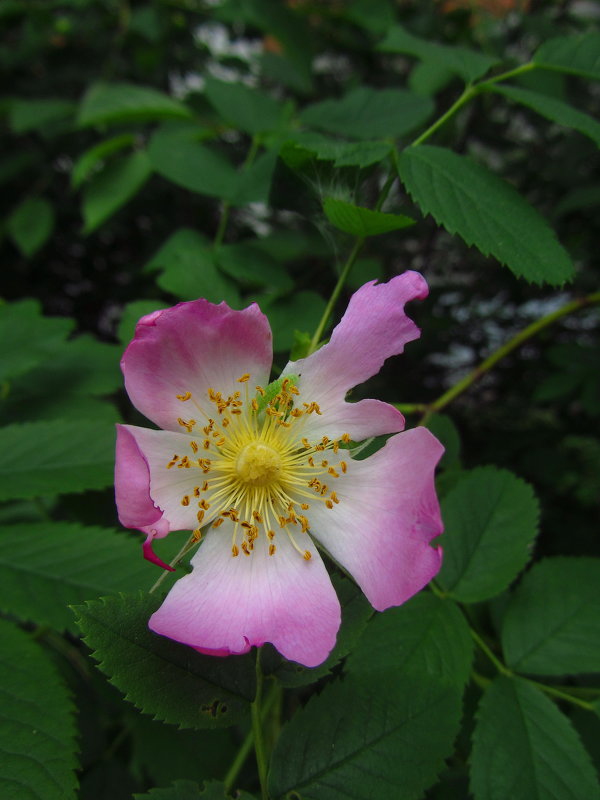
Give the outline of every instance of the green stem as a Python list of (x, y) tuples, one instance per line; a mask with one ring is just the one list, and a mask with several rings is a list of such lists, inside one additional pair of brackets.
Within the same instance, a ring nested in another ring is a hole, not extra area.
[(469, 626), (469, 629), (472, 637), (478, 646), (491, 662), (497, 670), (499, 672), (503, 675), (509, 677), (513, 677), (513, 673), (498, 659), (483, 639), (473, 628)]
[(412, 147), (420, 144), (427, 139), (448, 121), (452, 116), (472, 99), (477, 93), (477, 88), (474, 86), (467, 86), (463, 91), (461, 95), (444, 114), (440, 117), (424, 132), (413, 141), (409, 146)]
[(539, 682), (531, 679), (520, 676), (524, 680), (540, 689), (547, 694), (560, 700), (562, 700), (589, 711), (594, 711), (594, 705), (559, 689)]
[(261, 800), (268, 800), (267, 775), (267, 762), (263, 734), (261, 712), (262, 690), (263, 677), (260, 662), (260, 648), (256, 649), (256, 693), (255, 698), (251, 705), (252, 730), (261, 791)]
[[(189, 552), (199, 541), (193, 533), (170, 563), (170, 567), (175, 567), (188, 551)], [(169, 572), (165, 570), (156, 581), (149, 591), (149, 593), (153, 593), (157, 589), (167, 576)]]
[(488, 86), (513, 78), (526, 73), (538, 67), (538, 65), (533, 62), (528, 62), (520, 66), (502, 73), (498, 75), (475, 84), (474, 88), (479, 90), (484, 89)]
[(490, 370), (501, 360), (526, 341), (554, 322), (567, 315), (586, 307), (600, 303), (600, 291), (570, 302), (553, 312), (532, 323), (515, 335), (505, 344), (499, 348), (466, 376), (455, 384), (435, 401), (429, 405), (420, 423), (422, 425), (426, 424), (433, 413), (440, 411), (458, 396), (468, 389), (476, 381)]
[[(222, 206), (221, 214), (218, 227), (214, 237), (212, 246), (213, 250), (217, 250), (222, 245), (229, 220), (231, 205), (229, 202), (225, 201)], [(240, 170), (242, 173), (250, 167), (254, 161), (259, 150), (261, 141), (258, 136), (253, 136), (250, 147)]]
[[(225, 792), (229, 792), (233, 789), (236, 779), (251, 751), (254, 743), (254, 729), (251, 727), (241, 745), (224, 779), (224, 784)], [(279, 698), (280, 694), (280, 688), (278, 684), (274, 684), (271, 689), (263, 705), (261, 717), (263, 723), (269, 715)]]

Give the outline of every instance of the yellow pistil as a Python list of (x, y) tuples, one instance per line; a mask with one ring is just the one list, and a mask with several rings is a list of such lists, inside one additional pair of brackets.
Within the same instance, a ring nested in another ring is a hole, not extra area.
[[(335, 440), (323, 435), (319, 440), (310, 440), (308, 432), (310, 415), (322, 415), (319, 405), (311, 400), (305, 402), (296, 384), (297, 376), (288, 376), (264, 389), (257, 385), (254, 398), (249, 393), (251, 374), (244, 374), (237, 380), (243, 391), (234, 391), (228, 396), (211, 387), (200, 403), (189, 391), (176, 397), (193, 405), (206, 424), (180, 418), (176, 421), (190, 435), (189, 456), (173, 455), (166, 468), (196, 469), (206, 476), (201, 485), (186, 489), (180, 504), (188, 506), (192, 497), (197, 498), (206, 491), (206, 498), (198, 502), (196, 516), (198, 526), (207, 525), (217, 528), (229, 519), (232, 557), (250, 556), (259, 537), (266, 536), (268, 553), (273, 557), (278, 549), (273, 540), (283, 532), (301, 557), (309, 562), (313, 554), (299, 543), (302, 536), (310, 532), (310, 508), (319, 502), (330, 510), (344, 500), (324, 482), (342, 478), (350, 468), (351, 460), (339, 461), (335, 458), (341, 442), (350, 442), (348, 433)], [(206, 399), (214, 408), (212, 417), (207, 414)], [(202, 432), (198, 441), (190, 437), (195, 429)], [(200, 539), (199, 526), (194, 532), (194, 539)]]

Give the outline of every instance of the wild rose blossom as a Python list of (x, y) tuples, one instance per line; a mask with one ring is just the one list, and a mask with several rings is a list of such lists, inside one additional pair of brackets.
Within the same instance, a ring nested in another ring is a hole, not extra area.
[[(136, 408), (163, 430), (118, 425), (115, 495), (122, 525), (145, 532), (144, 556), (166, 567), (152, 551), (152, 542), (174, 530), (191, 530), (202, 543), (191, 561), (194, 571), (177, 581), (148, 624), (157, 633), (215, 655), (239, 654), (269, 641), (287, 658), (311, 667), (323, 662), (333, 647), (340, 622), (340, 605), (313, 538), (352, 576), (377, 611), (401, 604), (434, 578), (441, 564), (441, 551), (428, 543), (443, 530), (434, 485), (434, 469), (444, 449), (434, 436), (422, 426), (402, 433), (405, 419), (393, 406), (373, 399), (347, 403), (346, 392), (378, 372), (387, 357), (400, 353), (406, 343), (420, 336), (417, 326), (404, 314), (404, 303), (428, 295), (426, 281), (416, 272), (407, 272), (384, 284), (367, 283), (352, 296), (346, 313), (326, 345), (308, 357), (288, 364), (277, 382), (268, 385), (272, 359), (272, 336), (267, 320), (255, 304), (239, 312), (201, 299), (143, 316), (121, 362), (128, 394)], [(393, 433), (383, 448), (364, 460), (353, 459), (348, 443)]]

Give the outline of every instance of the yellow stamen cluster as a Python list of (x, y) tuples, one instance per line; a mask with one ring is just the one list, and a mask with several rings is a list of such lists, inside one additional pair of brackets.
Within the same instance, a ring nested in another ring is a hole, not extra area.
[(350, 442), (349, 434), (345, 434), (338, 440), (331, 440), (326, 436), (313, 443), (303, 435), (306, 420), (311, 414), (322, 415), (317, 402), (299, 402), (299, 391), (293, 379), (285, 378), (274, 395), (258, 385), (256, 397), (249, 397), (250, 374), (245, 374), (237, 381), (245, 386), (245, 399), (239, 389), (226, 397), (211, 387), (207, 393), (209, 403), (214, 406), (214, 416), (208, 416), (189, 390), (176, 396), (182, 402), (192, 401), (206, 424), (201, 425), (194, 419), (179, 418), (177, 422), (190, 436), (190, 455), (173, 454), (165, 468), (200, 470), (203, 480), (181, 497), (181, 506), (195, 506), (197, 526), (193, 538), (200, 540), (202, 526), (209, 523), (216, 529), (227, 520), (233, 523), (232, 556), (250, 555), (261, 532), (267, 537), (269, 555), (275, 555), (277, 548), (275, 540), (280, 531), (285, 533), (296, 550), (308, 561), (312, 553), (296, 542), (295, 535), (302, 536), (310, 531), (309, 517), (304, 513), (316, 502), (331, 510), (341, 501), (329, 484), (348, 471), (348, 461), (337, 461), (333, 465), (322, 455), (329, 451), (338, 454), (340, 442)]

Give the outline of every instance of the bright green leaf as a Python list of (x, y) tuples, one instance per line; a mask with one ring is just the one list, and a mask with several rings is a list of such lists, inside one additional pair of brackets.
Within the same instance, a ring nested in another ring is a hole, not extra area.
[(29, 196), (11, 213), (7, 221), (7, 231), (22, 254), (28, 258), (32, 257), (46, 242), (52, 233), (55, 225), (55, 216), (53, 207), (45, 198)]
[(140, 593), (108, 597), (76, 607), (77, 621), (99, 667), (134, 706), (158, 719), (187, 728), (225, 727), (239, 722), (247, 713), (255, 692), (254, 656), (250, 654), (225, 659), (202, 655), (192, 648), (153, 633), (148, 627), (148, 620), (163, 599), (159, 596)]
[(590, 116), (574, 108), (569, 104), (555, 98), (523, 88), (494, 84), (493, 91), (530, 108), (550, 120), (566, 127), (570, 127), (593, 140), (600, 147), (600, 124)]
[(490, 467), (481, 467), (470, 472), (447, 494), (442, 503), (442, 517), (445, 523), (444, 558), (438, 580), (451, 596), (463, 602), (477, 602), (493, 597), (506, 588), (528, 561), (537, 531), (539, 512), (538, 503), (530, 486), (510, 472)]
[(151, 139), (148, 150), (149, 159), (156, 172), (177, 185), (194, 192), (205, 195), (229, 199), (234, 195), (239, 179), (238, 173), (228, 160), (217, 151), (195, 141), (182, 137), (175, 148), (169, 138), (157, 134)]
[(524, 577), (513, 595), (504, 618), (502, 640), (507, 664), (519, 671), (544, 675), (559, 675), (573, 673), (600, 672), (600, 559), (584, 558), (556, 558), (546, 559), (534, 565)]
[(462, 613), (452, 601), (440, 599), (431, 593), (421, 592), (403, 605), (374, 616), (347, 661), (346, 668), (350, 674), (360, 676), (364, 681), (376, 683), (382, 675), (395, 673), (400, 682), (407, 675), (426, 675), (441, 681), (463, 685), (469, 680), (473, 651), (473, 644), (469, 629)]
[(575, 36), (557, 37), (543, 43), (535, 53), (532, 60), (539, 67), (555, 70), (600, 80), (600, 33), (596, 31), (590, 31), (581, 35)]
[(475, 800), (572, 800), (596, 800), (600, 795), (597, 778), (589, 757), (570, 722), (540, 690), (520, 679), (498, 678), (485, 692), (478, 712), (471, 757), (471, 787)]
[(376, 138), (399, 137), (407, 133), (425, 122), (432, 113), (434, 108), (432, 101), (428, 98), (398, 89), (375, 89), (364, 86), (355, 89), (340, 99), (322, 101), (307, 107), (299, 114), (304, 125), (351, 138), (371, 140)]
[(8, 621), (0, 620), (0, 685), (2, 689), (2, 702), (0, 706), (0, 797), (12, 800), (75, 800), (77, 783), (74, 771), (77, 766), (77, 748), (74, 710), (70, 695), (49, 658), (30, 636)]
[(113, 484), (114, 447), (115, 435), (113, 426), (93, 421), (80, 421), (74, 422), (57, 420), (50, 422), (34, 422), (7, 426), (0, 429), (0, 500), (28, 498), (103, 488)]
[(468, 245), (474, 245), (485, 255), (492, 255), (508, 266), (515, 275), (531, 282), (560, 285), (573, 277), (573, 265), (567, 252), (558, 242), (553, 231), (542, 216), (520, 196), (512, 186), (466, 156), (456, 154), (443, 148), (421, 145), (404, 150), (399, 159), (400, 177), (413, 198), (423, 211), (430, 214), (452, 234), (458, 233)]
[(71, 174), (71, 185), (77, 189), (94, 171), (102, 162), (115, 153), (132, 146), (135, 142), (135, 135), (126, 133), (103, 141), (85, 151), (77, 160), (73, 166)]
[(323, 209), (330, 223), (343, 232), (363, 238), (402, 229), (414, 224), (414, 220), (404, 215), (385, 213), (358, 206), (348, 202), (336, 199), (332, 197), (328, 197), (323, 200)]
[(73, 116), (76, 104), (66, 100), (60, 99), (42, 98), (44, 99), (27, 100), (23, 99), (15, 101), (10, 107), (9, 118), (10, 125), (14, 133), (23, 134), (34, 130), (43, 131), (48, 126), (65, 120)]
[(0, 382), (13, 378), (30, 370), (46, 360), (66, 339), (74, 327), (74, 320), (60, 317), (42, 317), (39, 303), (34, 300), (21, 300), (13, 303), (0, 304)]
[(128, 83), (97, 83), (90, 87), (81, 100), (77, 122), (80, 127), (95, 126), (172, 118), (189, 118), (193, 115), (186, 106), (156, 89)]
[(294, 790), (304, 800), (367, 800), (397, 796), (398, 786), (402, 788), (402, 800), (417, 800), (432, 783), (443, 765), (443, 761), (451, 752), (460, 717), (460, 689), (449, 685), (444, 686), (425, 677), (405, 676), (400, 681), (396, 672), (391, 671), (372, 682), (349, 678), (327, 685), (319, 695), (314, 695), (283, 729), (272, 757), (269, 784), (272, 798), (279, 798)]
[(0, 533), (0, 609), (22, 620), (50, 626), (59, 630), (68, 629), (76, 632), (73, 615), (68, 606), (100, 595), (139, 588), (150, 589), (156, 578), (156, 570), (142, 558), (141, 540), (126, 533), (98, 527), (87, 527), (72, 523), (45, 522), (35, 524), (27, 523), (4, 525)]
[(386, 38), (378, 45), (377, 49), (384, 52), (409, 54), (460, 76), (466, 82), (470, 83), (484, 74), (499, 61), (484, 54), (461, 47), (435, 43), (415, 36), (398, 25), (388, 30)]
[(284, 108), (281, 103), (271, 96), (260, 90), (251, 88), (241, 83), (227, 82), (211, 77), (207, 77), (205, 85), (205, 94), (208, 100), (223, 119), (237, 128), (251, 135), (277, 130), (282, 125)]
[(124, 205), (138, 192), (150, 176), (152, 169), (147, 153), (139, 151), (113, 161), (84, 188), (82, 210), (84, 221), (84, 233), (89, 234), (95, 230)]

